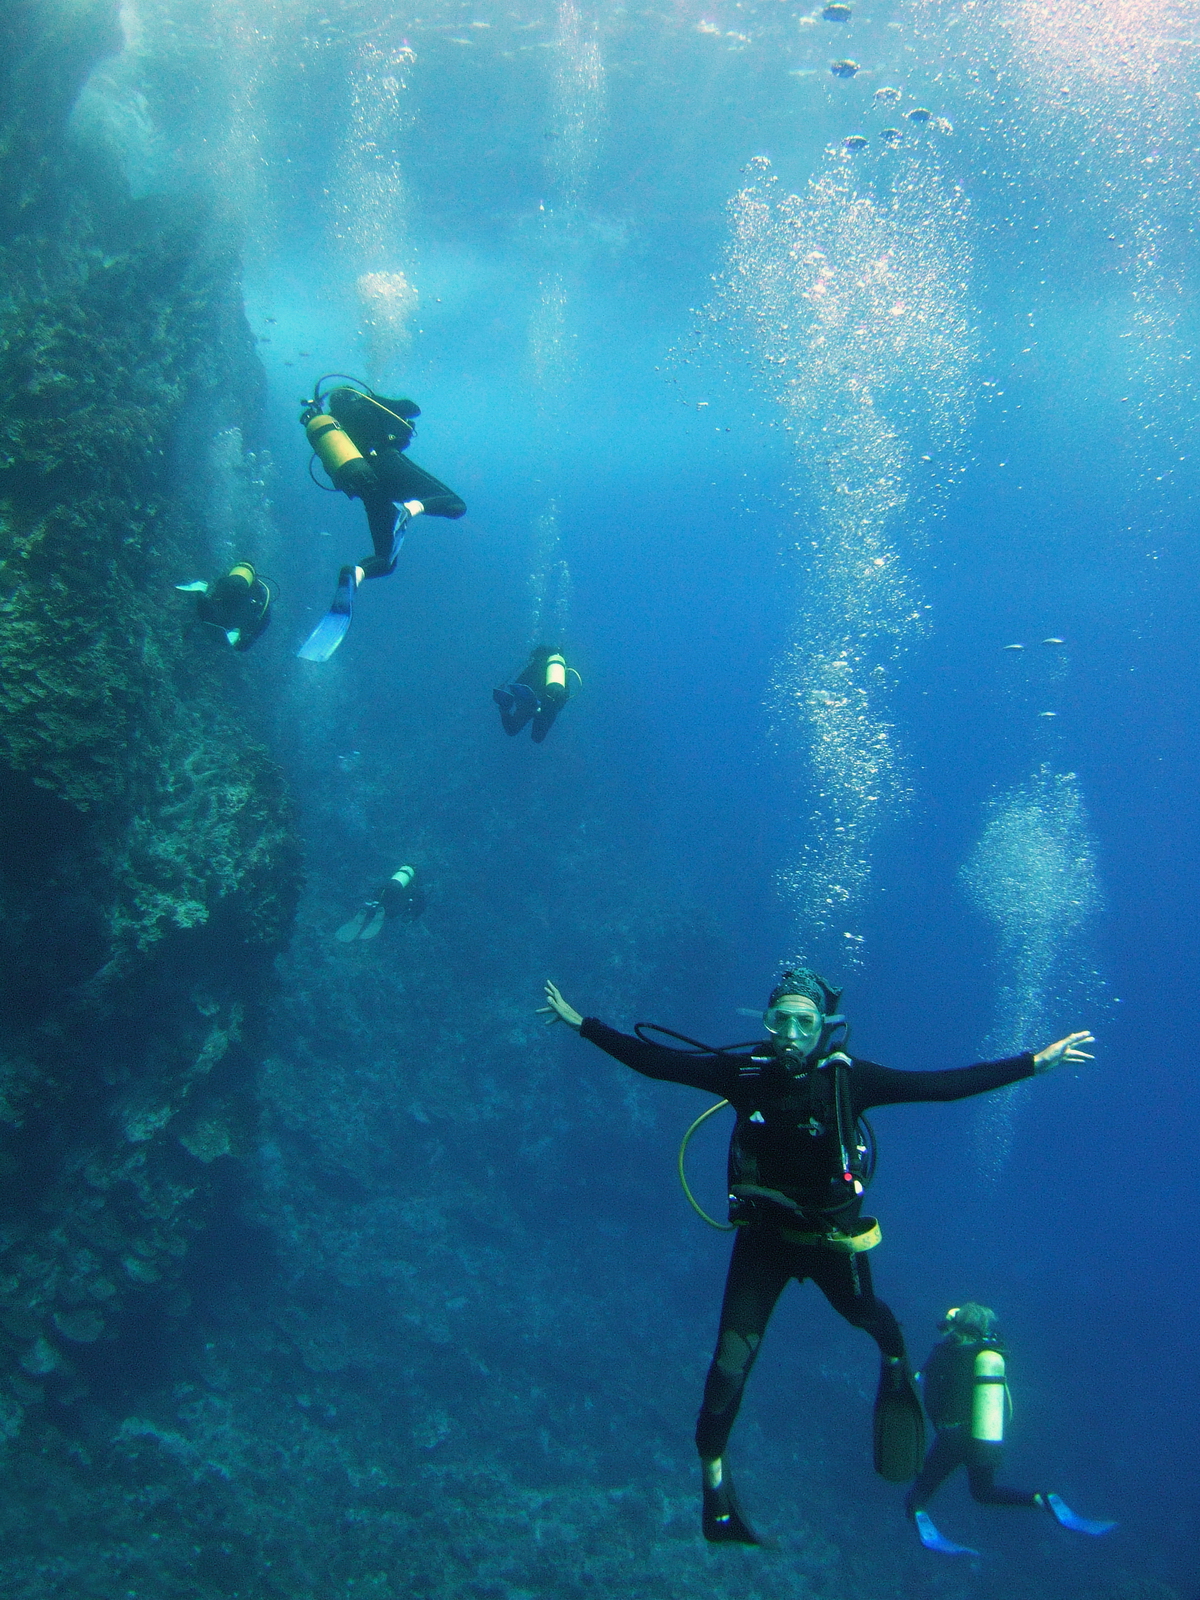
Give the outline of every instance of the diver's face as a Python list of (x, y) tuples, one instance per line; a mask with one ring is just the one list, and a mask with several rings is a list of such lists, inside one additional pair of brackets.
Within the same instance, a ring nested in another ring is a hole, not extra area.
[(820, 1041), (823, 1018), (819, 1008), (809, 997), (801, 995), (784, 995), (764, 1013), (764, 1023), (771, 1037), (771, 1046), (776, 1055), (795, 1054), (807, 1057)]

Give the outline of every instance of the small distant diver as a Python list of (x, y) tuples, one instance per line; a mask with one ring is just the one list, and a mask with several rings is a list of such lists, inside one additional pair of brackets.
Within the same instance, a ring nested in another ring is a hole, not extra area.
[(244, 652), (259, 638), (269, 625), (271, 608), (274, 596), (271, 586), (247, 561), (239, 560), (223, 575), (211, 583), (199, 580), (174, 586), (181, 592), (197, 594), (197, 614), (205, 626), (221, 634), (235, 651)]
[(350, 920), (337, 929), (335, 936), (341, 942), (374, 939), (382, 929), (386, 920), (398, 917), (408, 921), (415, 921), (425, 909), (425, 898), (422, 886), (416, 882), (416, 869), (405, 863), (379, 887)]
[(1006, 1379), (1005, 1348), (997, 1330), (995, 1313), (985, 1306), (970, 1302), (949, 1310), (939, 1327), (945, 1337), (933, 1350), (921, 1374), (925, 1406), (935, 1429), (935, 1438), (918, 1477), (906, 1497), (906, 1511), (915, 1524), (923, 1546), (940, 1553), (978, 1556), (978, 1552), (945, 1539), (924, 1510), (939, 1486), (961, 1466), (966, 1468), (971, 1495), (978, 1503), (1044, 1509), (1063, 1527), (1097, 1537), (1117, 1528), (1117, 1522), (1091, 1520), (1078, 1516), (1053, 1492), (1019, 1490), (998, 1485), (994, 1481), (1002, 1459), (1006, 1425), (1012, 1410)]
[[(331, 373), (318, 380), (312, 398), (304, 401), (300, 419), (314, 454), (331, 478), (334, 490), (363, 501), (375, 553), (341, 569), (332, 606), (297, 654), (305, 660), (327, 661), (337, 649), (349, 628), (357, 586), (367, 579), (386, 577), (394, 571), (409, 522), (421, 514), (457, 520), (467, 511), (464, 501), (444, 484), (403, 456), (415, 432), (413, 421), (421, 410), (412, 400), (381, 398), (358, 380)], [(345, 383), (323, 392), (324, 385), (340, 377)]]
[(538, 744), (545, 739), (562, 708), (572, 696), (567, 677), (573, 674), (578, 682), (583, 683), (575, 669), (568, 666), (562, 651), (544, 645), (537, 647), (519, 677), (505, 685), (493, 690), (493, 698), (500, 710), (502, 724), (506, 733), (515, 737), (532, 721), (531, 738)]
[(1058, 1066), (1093, 1059), (1082, 1047), (1093, 1040), (1089, 1031), (1075, 1032), (1037, 1052), (956, 1069), (907, 1073), (850, 1056), (844, 1048), (847, 1019), (836, 1010), (841, 993), (809, 968), (785, 971), (769, 998), (763, 1018), (768, 1040), (715, 1048), (676, 1034), (684, 1049), (654, 1043), (644, 1033), (670, 1031), (642, 1023), (628, 1036), (574, 1010), (548, 981), (542, 1011), (646, 1077), (706, 1090), (736, 1112), (728, 1163), (729, 1224), (712, 1223), (735, 1234), (719, 1328), (695, 1436), (702, 1469), (702, 1532), (712, 1543), (762, 1543), (740, 1511), (723, 1455), (774, 1307), (790, 1280), (813, 1279), (837, 1313), (875, 1339), (882, 1360), (874, 1411), (874, 1470), (891, 1483), (915, 1479), (925, 1453), (924, 1417), (896, 1316), (875, 1294), (867, 1254), (882, 1237), (876, 1219), (859, 1214), (874, 1170), (874, 1138), (863, 1114), (876, 1106), (954, 1101), (995, 1090)]

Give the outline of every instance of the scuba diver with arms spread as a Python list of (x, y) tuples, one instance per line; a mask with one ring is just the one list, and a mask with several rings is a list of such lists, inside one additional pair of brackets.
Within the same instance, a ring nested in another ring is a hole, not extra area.
[(562, 652), (543, 645), (534, 649), (529, 662), (517, 679), (493, 691), (493, 698), (500, 710), (502, 724), (506, 733), (513, 737), (532, 721), (531, 739), (539, 743), (545, 739), (562, 707), (572, 698), (567, 681), (568, 675), (573, 674), (581, 682), (575, 669), (567, 666)]
[(925, 1548), (948, 1554), (979, 1555), (976, 1551), (943, 1538), (924, 1509), (938, 1488), (959, 1466), (966, 1466), (971, 1496), (979, 1503), (1044, 1509), (1065, 1528), (1095, 1536), (1106, 1534), (1117, 1527), (1116, 1521), (1093, 1521), (1076, 1515), (1055, 1493), (1018, 1490), (994, 1484), (1003, 1453), (1005, 1427), (1011, 1404), (1007, 1386), (1004, 1347), (995, 1326), (995, 1312), (970, 1301), (948, 1311), (939, 1329), (946, 1335), (929, 1356), (921, 1375), (925, 1406), (937, 1432), (919, 1476), (906, 1497), (906, 1509)]
[(394, 570), (409, 521), (422, 514), (457, 520), (467, 511), (462, 498), (403, 455), (415, 432), (412, 419), (420, 415), (420, 408), (408, 399), (383, 399), (353, 379), (323, 394), (322, 387), (330, 378), (320, 379), (311, 400), (304, 401), (300, 419), (314, 453), (328, 473), (336, 490), (363, 501), (375, 553), (341, 569), (332, 608), (297, 654), (303, 659), (328, 661), (349, 629), (356, 589), (366, 579), (386, 577)]
[(711, 1542), (761, 1543), (739, 1510), (723, 1454), (772, 1310), (790, 1279), (812, 1279), (845, 1320), (871, 1334), (881, 1350), (881, 1370), (874, 1414), (874, 1468), (890, 1482), (915, 1478), (924, 1452), (924, 1422), (897, 1318), (874, 1294), (866, 1252), (880, 1241), (876, 1220), (861, 1216), (862, 1197), (872, 1172), (872, 1141), (860, 1118), (873, 1106), (957, 1100), (1000, 1088), (1060, 1064), (1092, 1059), (1082, 1049), (1093, 1035), (1079, 1031), (1035, 1054), (939, 1072), (902, 1072), (848, 1056), (834, 1041), (847, 1024), (835, 1010), (841, 994), (809, 969), (787, 971), (771, 995), (763, 1018), (769, 1037), (749, 1054), (700, 1046), (688, 1053), (643, 1039), (621, 1033), (572, 1009), (552, 983), (545, 985), (547, 1022), (561, 1020), (611, 1055), (647, 1077), (703, 1089), (731, 1103), (737, 1117), (729, 1152), (729, 1217), (737, 1231), (726, 1284), (715, 1354), (709, 1370), (695, 1438), (702, 1465), (702, 1533)]

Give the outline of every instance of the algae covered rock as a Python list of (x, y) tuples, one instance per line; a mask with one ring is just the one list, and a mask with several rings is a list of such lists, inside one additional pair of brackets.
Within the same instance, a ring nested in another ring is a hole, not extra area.
[(262, 988), (291, 920), (296, 891), (295, 851), (284, 784), (255, 727), (263, 722), (248, 664), (195, 638), (172, 584), (209, 573), (221, 552), (205, 514), (204, 477), (216, 459), (239, 480), (247, 513), (229, 534), (251, 542), (267, 521), (262, 476), (251, 448), (262, 379), (243, 316), (235, 244), (195, 200), (131, 199), (107, 161), (67, 134), (69, 110), (95, 61), (122, 45), (117, 5), (99, 0), (44, 0), (7, 9), (0, 132), (0, 656), (0, 799), (7, 821), (0, 847), (0, 1384), (0, 1430), (13, 1432), (31, 1401), (86, 1390), (88, 1352), (119, 1337), (133, 1306), (156, 1294), (166, 1305), (192, 1238), (204, 1223), (250, 1127), (249, 1053)]

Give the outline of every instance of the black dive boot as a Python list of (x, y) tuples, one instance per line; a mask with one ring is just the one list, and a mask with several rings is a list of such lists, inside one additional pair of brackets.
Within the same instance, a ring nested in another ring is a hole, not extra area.
[(727, 1467), (723, 1463), (721, 1483), (716, 1487), (709, 1486), (706, 1470), (702, 1467), (702, 1529), (705, 1539), (714, 1543), (729, 1542), (760, 1547), (764, 1543), (749, 1526), (742, 1516)]
[(898, 1483), (908, 1482), (916, 1477), (923, 1461), (925, 1445), (924, 1414), (907, 1359), (888, 1357), (883, 1360), (874, 1413), (874, 1465), (877, 1472), (888, 1481)]

